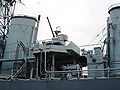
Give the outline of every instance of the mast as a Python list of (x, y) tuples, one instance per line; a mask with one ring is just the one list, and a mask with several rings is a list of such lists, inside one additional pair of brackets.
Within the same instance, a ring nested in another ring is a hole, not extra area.
[(0, 34), (1, 38), (0, 38), (2, 41), (2, 49), (0, 53), (1, 53), (1, 57), (3, 57), (4, 52), (6, 43), (6, 38), (9, 32), (10, 20), (12, 16), (13, 18), (16, 3), (16, 0), (0, 0)]

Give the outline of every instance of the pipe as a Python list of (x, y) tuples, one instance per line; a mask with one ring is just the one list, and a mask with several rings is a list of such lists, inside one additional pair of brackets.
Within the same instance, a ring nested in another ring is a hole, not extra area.
[[(10, 62), (19, 61), (23, 61), (25, 59), (23, 58), (18, 58), (17, 60), (15, 59), (10, 59), (12, 60), (8, 59), (0, 59), (0, 62)], [(31, 60), (35, 59), (35, 57), (27, 57), (27, 60)]]
[[(55, 56), (56, 55), (52, 54), (52, 64), (51, 71), (55, 71)], [(54, 76), (54, 74), (52, 74), (52, 79)]]
[(39, 67), (39, 63), (38, 65), (39, 60), (38, 62), (39, 58), (39, 54), (37, 57), (36, 64), (36, 78), (38, 78), (38, 72), (39, 68), (38, 70)]
[(65, 71), (47, 71), (46, 66), (46, 54), (47, 52), (45, 50), (45, 64), (44, 62), (45, 68), (45, 72), (48, 73), (69, 73), (76, 72), (89, 71), (97, 71), (110, 70), (120, 70), (120, 66), (119, 68), (112, 68), (100, 69), (95, 69), (83, 70), (77, 70)]
[(45, 72), (47, 72), (46, 65), (46, 51), (44, 52), (45, 54), (44, 53), (45, 58), (44, 56), (45, 61), (45, 65), (44, 63), (45, 67), (44, 65), (45, 69)]
[(109, 22), (109, 18), (108, 17), (107, 24), (107, 53), (108, 65), (109, 69), (111, 67), (110, 64), (110, 29), (109, 31), (110, 26)]
[(120, 70), (120, 66), (119, 68), (112, 68), (100, 69), (95, 69), (83, 70), (77, 70), (65, 71), (45, 71), (48, 73), (71, 73), (76, 72), (89, 71), (100, 71), (107, 70), (105, 71), (110, 70)]
[(31, 43), (34, 43), (37, 39), (37, 35), (39, 27), (40, 19), (41, 16), (39, 14), (38, 17), (37, 25), (34, 31), (33, 32), (33, 37)]

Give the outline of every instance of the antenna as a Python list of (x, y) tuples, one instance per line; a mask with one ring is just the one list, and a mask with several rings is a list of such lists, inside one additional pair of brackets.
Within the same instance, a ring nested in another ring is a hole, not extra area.
[(53, 30), (48, 17), (47, 18), (48, 22), (52, 33), (53, 37), (55, 37)]

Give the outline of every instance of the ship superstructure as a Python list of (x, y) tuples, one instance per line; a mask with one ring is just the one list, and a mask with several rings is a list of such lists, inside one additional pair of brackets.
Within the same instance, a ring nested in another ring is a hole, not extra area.
[[(81, 50), (76, 44), (71, 41), (68, 41), (68, 36), (64, 34), (61, 33), (61, 30), (57, 29), (58, 30), (54, 31), (53, 30), (48, 17), (47, 18), (53, 37), (50, 39), (39, 41), (37, 41), (37, 36), (40, 20), (41, 15), (38, 15), (38, 18), (33, 17), (24, 15), (16, 16), (14, 16), (14, 12), (16, 0), (1, 0), (1, 5), (0, 10), (4, 12), (1, 12), (0, 25), (1, 32), (0, 39), (0, 89), (3, 90), (8, 90), (8, 88), (17, 87), (13, 89), (16, 90), (20, 90), (22, 89), (37, 90), (41, 89), (46, 90), (44, 89), (51, 90), (56, 90), (57, 88), (60, 90), (71, 89), (80, 90), (94, 90), (99, 89), (97, 90), (105, 89), (114, 90), (112, 89), (118, 90), (120, 89), (120, 85), (115, 84), (120, 82), (120, 77), (119, 79), (120, 73), (120, 57), (119, 53), (120, 49), (120, 38), (119, 40), (120, 32), (120, 18), (119, 20), (120, 14), (120, 6), (113, 6), (109, 8), (109, 12), (110, 16), (107, 21), (107, 36), (104, 41), (104, 45), (101, 45), (101, 47), (94, 47), (94, 50), (87, 50), (83, 49)], [(106, 46), (106, 53), (103, 52), (104, 50), (103, 51), (105, 44)], [(22, 83), (27, 86), (21, 87)], [(103, 87), (98, 88), (99, 84)], [(87, 70), (86, 70), (82, 68), (87, 67)], [(91, 84), (95, 84), (93, 88)], [(108, 85), (111, 84), (113, 85), (113, 87)], [(27, 87), (31, 85), (31, 88)], [(85, 87), (86, 85), (87, 83), (87, 87)], [(7, 86), (8, 84), (8, 87), (4, 87)]]

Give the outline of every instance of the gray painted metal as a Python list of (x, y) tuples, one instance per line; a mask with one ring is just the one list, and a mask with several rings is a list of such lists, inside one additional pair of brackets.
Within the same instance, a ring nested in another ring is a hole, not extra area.
[(89, 80), (58, 80), (60, 81), (56, 80), (43, 81), (35, 80), (24, 80), (26, 81), (22, 80), (18, 81), (17, 80), (13, 81), (0, 81), (0, 90), (120, 90), (120, 84), (119, 86), (120, 80), (120, 78), (110, 78), (112, 79), (108, 78), (110, 79), (101, 79), (97, 80), (99, 79)]
[[(32, 17), (24, 16), (16, 16), (12, 18), (10, 28), (8, 35), (6, 46), (5, 45), (4, 59), (9, 60), (7, 59), (11, 59), (14, 60), (12, 59), (24, 58), (29, 55), (30, 56), (28, 52), (28, 50), (26, 54), (24, 50), (26, 49), (26, 48), (30, 48), (32, 42), (33, 36), (34, 38), (33, 33), (35, 30), (36, 19)], [(8, 62), (6, 63), (2, 63), (1, 69), (2, 67), (2, 72), (0, 73), (5, 74), (11, 74), (11, 68), (13, 67), (13, 63), (12, 62)], [(21, 45), (22, 47), (24, 46), (24, 49), (22, 48), (20, 50)], [(21, 41), (22, 45), (20, 43)], [(20, 45), (18, 45), (19, 43)]]
[[(111, 62), (110, 68), (115, 68), (120, 67), (120, 64), (116, 63), (119, 62), (120, 62), (120, 52), (119, 54), (120, 48), (120, 37), (119, 39), (120, 35), (120, 7), (117, 6), (117, 7), (112, 8), (109, 10), (111, 21), (109, 24), (110, 38), (110, 64)], [(116, 70), (112, 72), (112, 75), (119, 75), (120, 74), (120, 70)]]
[(6, 45), (5, 50), (4, 58), (15, 58), (15, 54), (17, 46), (17, 44), (21, 41), (24, 45), (26, 47), (30, 47), (31, 43), (32, 43), (33, 33), (35, 30), (36, 19), (35, 18), (33, 19), (32, 17), (22, 16), (14, 16), (16, 17), (12, 18), (10, 29), (8, 36)]
[[(104, 60), (102, 56), (102, 51), (100, 47), (96, 47), (95, 46), (94, 51), (88, 51), (83, 53), (84, 56), (84, 53), (87, 58), (88, 74), (89, 79), (90, 78), (99, 77), (104, 77), (104, 63), (103, 62)], [(96, 70), (92, 71), (92, 69), (101, 69), (101, 71), (94, 71)], [(94, 53), (93, 54), (93, 52), (94, 52)]]

